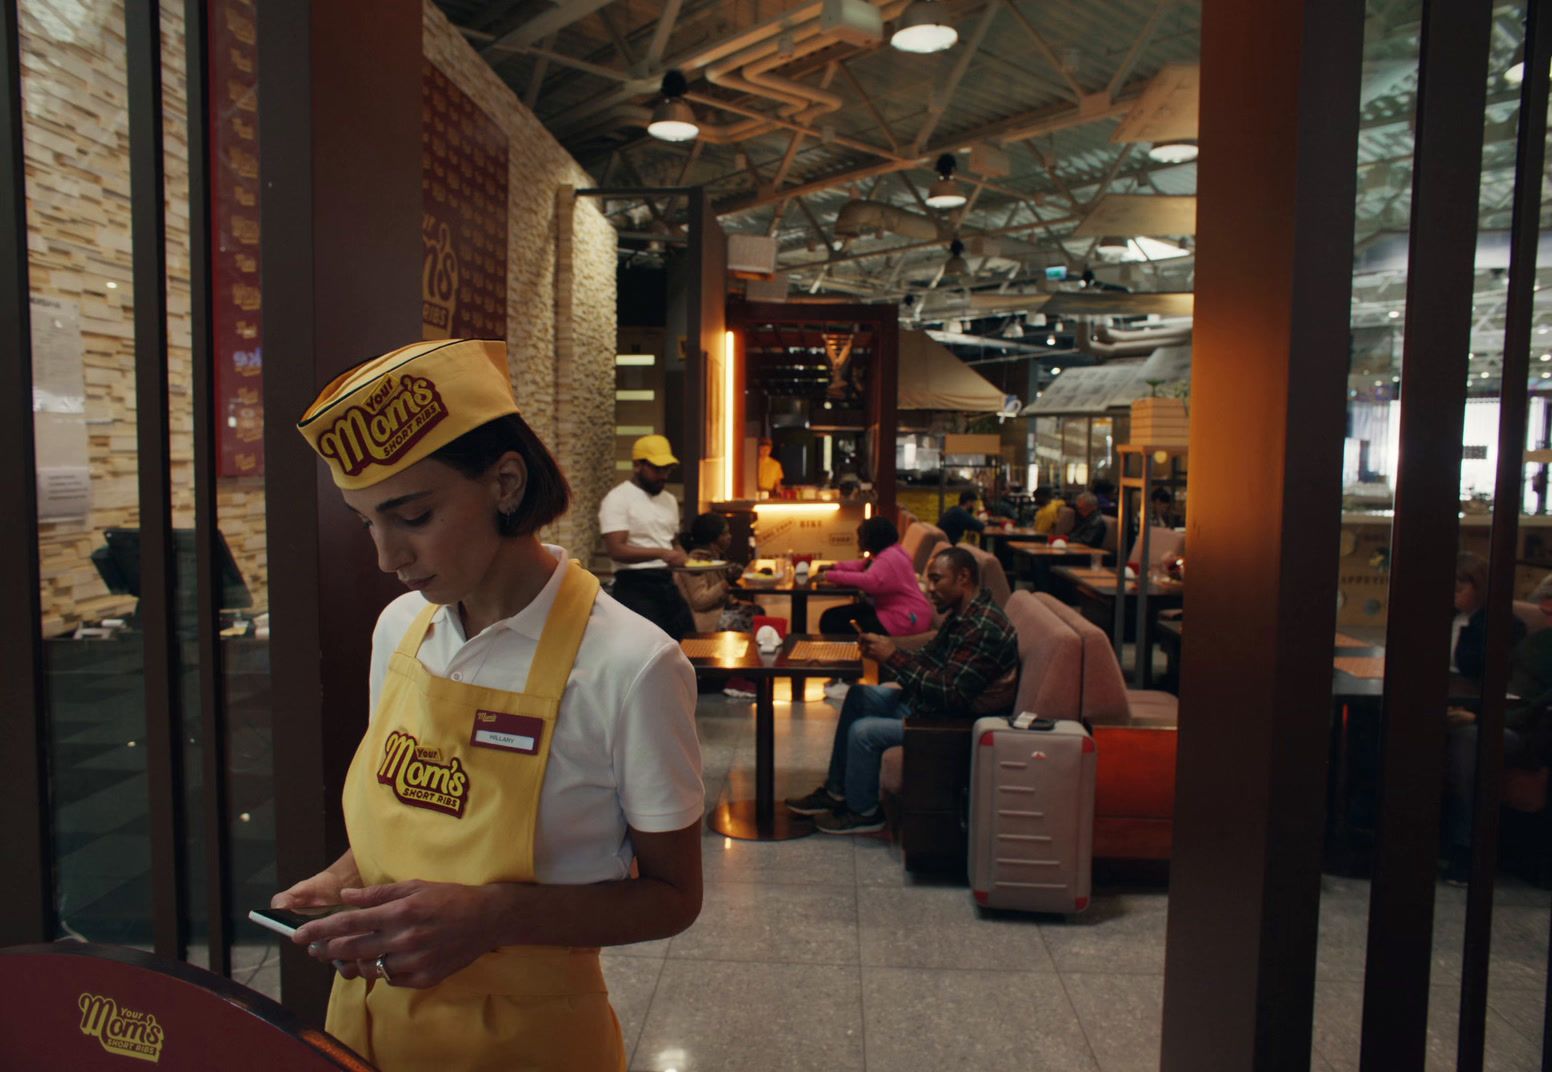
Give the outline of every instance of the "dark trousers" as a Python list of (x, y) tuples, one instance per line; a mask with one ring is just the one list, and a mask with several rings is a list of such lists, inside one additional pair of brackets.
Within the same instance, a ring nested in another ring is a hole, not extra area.
[(614, 598), (628, 608), (655, 624), (677, 642), (695, 631), (693, 616), (669, 569), (663, 568), (619, 570), (615, 573), (612, 591)]
[(819, 631), (823, 634), (849, 634), (853, 632), (852, 622), (858, 623), (863, 631), (888, 636), (888, 630), (883, 627), (872, 604), (859, 601), (825, 610), (819, 620)]

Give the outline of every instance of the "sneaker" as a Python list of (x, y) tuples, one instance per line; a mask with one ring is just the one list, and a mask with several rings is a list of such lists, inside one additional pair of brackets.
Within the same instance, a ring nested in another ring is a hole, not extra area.
[(867, 814), (858, 814), (843, 806), (832, 813), (818, 815), (815, 819), (815, 826), (822, 832), (830, 834), (858, 834), (876, 832), (884, 829), (886, 822), (881, 808), (877, 808)]
[(826, 698), (830, 700), (839, 702), (844, 701), (851, 687), (850, 683), (843, 681), (831, 681), (825, 685), (823, 691)]
[(822, 786), (806, 796), (787, 798), (785, 802), (787, 808), (795, 814), (804, 815), (824, 815), (844, 808), (844, 798), (833, 795)]
[(731, 698), (743, 700), (755, 699), (756, 695), (752, 682), (742, 678), (732, 678), (723, 690), (724, 694)]
[(1453, 848), (1449, 852), (1446, 863), (1441, 876), (1441, 880), (1445, 885), (1453, 887), (1468, 887), (1471, 871), (1470, 849)]

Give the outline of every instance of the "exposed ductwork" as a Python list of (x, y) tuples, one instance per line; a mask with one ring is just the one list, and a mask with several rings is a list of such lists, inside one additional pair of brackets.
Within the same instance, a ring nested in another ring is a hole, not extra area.
[(896, 206), (880, 202), (864, 200), (850, 200), (840, 209), (833, 229), (837, 238), (856, 238), (875, 231), (887, 231), (907, 237), (928, 241), (941, 239), (946, 240), (951, 237), (944, 226), (932, 218), (907, 211)]
[(1191, 320), (1187, 318), (1172, 318), (1168, 326), (1139, 330), (1108, 328), (1099, 329), (1086, 348), (1097, 356), (1110, 358), (1147, 356), (1159, 347), (1188, 344), (1191, 339)]

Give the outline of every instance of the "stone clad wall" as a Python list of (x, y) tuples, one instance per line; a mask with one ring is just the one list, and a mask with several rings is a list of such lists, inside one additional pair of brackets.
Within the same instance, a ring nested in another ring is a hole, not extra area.
[[(86, 521), (43, 522), (39, 530), (45, 631), (49, 636), (67, 632), (83, 621), (129, 613), (135, 600), (109, 593), (88, 558), (108, 527), (138, 527), (128, 126), (122, 0), (89, 0), (66, 17), (55, 3), (22, 4), (20, 12), (32, 293), (80, 306), (93, 505)], [(594, 202), (581, 198), (569, 214), (565, 266), (559, 273), (558, 189), (592, 185), (590, 179), (428, 0), (424, 7), (424, 54), (508, 133), (509, 155), (507, 322), (513, 381), (526, 417), (558, 457), (576, 493), (572, 511), (544, 534), (587, 563), (597, 541), (597, 504), (615, 480), (612, 455), (615, 324), (615, 232)], [(193, 527), (193, 507), (186, 117), (181, 8), (163, 5), (163, 36), (172, 479), (175, 526)], [(264, 483), (261, 476), (218, 481), (219, 524), (253, 596), (255, 612), (267, 608)], [(556, 309), (568, 308), (569, 331), (556, 332)], [(569, 301), (557, 302), (556, 276), (569, 288)]]
[[(20, 5), (31, 294), (80, 306), (93, 508), (85, 521), (41, 522), (39, 532), (45, 634), (58, 635), (82, 621), (131, 612), (135, 599), (110, 594), (88, 558), (108, 527), (138, 527), (137, 468), (128, 134), (122, 0), (94, 0), (65, 8), (54, 3)], [(162, 6), (172, 482), (175, 526), (193, 526), (192, 420), (186, 121), (181, 8)], [(218, 482), (219, 523), (259, 610), (268, 605), (263, 479), (235, 478)]]
[[(567, 221), (558, 190), (591, 186), (591, 179), (429, 0), (424, 5), (424, 49), (426, 57), (507, 132), (509, 166), (507, 331), (513, 383), (526, 419), (554, 451), (573, 488), (573, 509), (544, 535), (587, 564), (598, 541), (596, 508), (617, 477), (613, 464), (616, 233), (592, 199), (577, 199)], [(557, 310), (565, 313), (566, 327), (557, 332)], [(557, 295), (557, 280), (570, 294)]]

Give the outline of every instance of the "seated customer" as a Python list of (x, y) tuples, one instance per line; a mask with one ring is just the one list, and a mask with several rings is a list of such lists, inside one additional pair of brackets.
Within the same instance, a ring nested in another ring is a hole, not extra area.
[(938, 520), (938, 527), (942, 529), (952, 545), (957, 545), (966, 531), (984, 532), (985, 523), (976, 517), (973, 509), (978, 500), (978, 494), (974, 491), (965, 491), (960, 494), (958, 504), (944, 511)]
[(820, 633), (850, 634), (855, 621), (864, 631), (899, 636), (924, 632), (930, 628), (932, 611), (920, 588), (913, 563), (899, 545), (897, 527), (886, 518), (874, 517), (863, 522), (858, 529), (859, 545), (870, 558), (839, 562), (823, 574), (823, 580), (830, 585), (859, 589), (872, 603), (858, 602), (827, 610), (819, 618)]
[[(691, 610), (697, 632), (729, 631), (748, 632), (759, 609), (751, 603), (734, 601), (731, 596), (731, 583), (741, 575), (743, 566), (731, 563), (726, 569), (706, 569), (677, 573), (675, 578)], [(688, 563), (726, 560), (732, 537), (725, 518), (719, 514), (708, 512), (697, 516), (680, 540), (688, 550)]]
[(886, 636), (866, 632), (860, 641), (864, 654), (895, 672), (899, 688), (857, 685), (850, 690), (841, 709), (825, 784), (806, 796), (786, 800), (788, 809), (798, 814), (813, 815), (819, 830), (836, 835), (876, 831), (885, 824), (878, 796), (882, 753), (904, 740), (903, 719), (912, 713), (970, 717), (972, 703), (1018, 664), (1017, 635), (1008, 618), (980, 586), (977, 560), (965, 548), (947, 548), (937, 554), (929, 565), (929, 592), (936, 608), (947, 616), (934, 638), (918, 652), (902, 651)]
[[(1537, 770), (1552, 760), (1552, 638), (1546, 628), (1527, 638), (1525, 624), (1517, 617), (1511, 618), (1512, 650), (1504, 724), (1504, 767)], [(1463, 886), (1469, 877), (1476, 777), (1477, 743), (1476, 713), (1464, 707), (1449, 708), (1448, 719), (1443, 827), (1446, 859), (1445, 882)], [(1455, 639), (1452, 649), (1452, 669), (1469, 679), (1479, 681), (1485, 669), (1488, 565), (1480, 556), (1468, 552), (1458, 555), (1455, 588)], [(1552, 617), (1552, 577), (1546, 578), (1536, 589), (1531, 599), (1539, 603), (1543, 614)]]
[(1105, 539), (1106, 529), (1104, 518), (1100, 510), (1099, 500), (1094, 493), (1085, 491), (1079, 494), (1075, 503), (1075, 509), (1077, 520), (1074, 528), (1068, 537), (1069, 541), (1097, 549), (1102, 547)]
[(1054, 532), (1061, 511), (1066, 505), (1065, 500), (1049, 488), (1041, 487), (1035, 492), (1036, 510), (1032, 524), (1036, 533), (1049, 534)]

